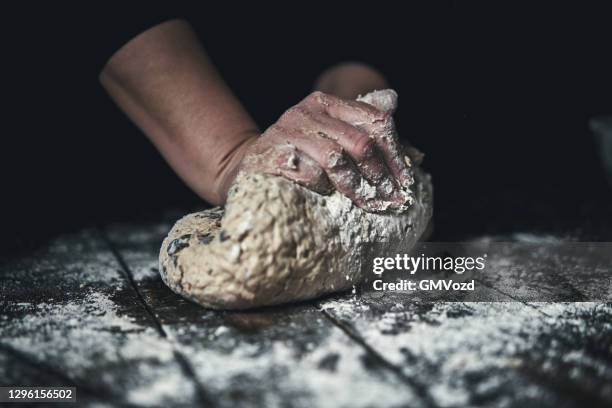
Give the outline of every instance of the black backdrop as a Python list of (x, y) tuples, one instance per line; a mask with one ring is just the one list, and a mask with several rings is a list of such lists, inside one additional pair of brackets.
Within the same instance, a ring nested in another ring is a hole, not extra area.
[(555, 4), (493, 5), (469, 2), (424, 2), (419, 5), (375, 2), (368, 5), (287, 3), (283, 7), (234, 5), (152, 9), (144, 4), (131, 10), (115, 5), (15, 10), (4, 11), (4, 129), (2, 137), (2, 240), (10, 244), (92, 224), (130, 219), (171, 207), (191, 208), (202, 204), (173, 173), (150, 144), (105, 95), (96, 79), (101, 66), (128, 33), (138, 31), (142, 25), (168, 17), (184, 17), (191, 21), (225, 79), (264, 128), (309, 92), (317, 74), (334, 63), (350, 60), (366, 62), (380, 69), (400, 95), (400, 107), (397, 118), (401, 135), (426, 153), (425, 166), (434, 176), (438, 229), (480, 224), (490, 217), (508, 217), (508, 226), (520, 221), (522, 209), (502, 211), (495, 206), (517, 202), (516, 207), (534, 208), (543, 205), (542, 217), (563, 217), (576, 212), (582, 204), (612, 202), (586, 121), (595, 114), (612, 113), (611, 14), (601, 6), (561, 7)]

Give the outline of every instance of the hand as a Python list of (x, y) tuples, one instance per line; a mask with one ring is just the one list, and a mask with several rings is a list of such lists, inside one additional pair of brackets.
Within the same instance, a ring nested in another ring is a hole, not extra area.
[(387, 211), (403, 211), (411, 202), (411, 193), (409, 188), (413, 181), (410, 159), (396, 137), (392, 115), (397, 105), (397, 94), (391, 90), (378, 91), (356, 101), (346, 100), (320, 92), (314, 92), (283, 114), (279, 120), (269, 128), (255, 141), (246, 148), (240, 170), (258, 172), (282, 176), (321, 194), (328, 194), (334, 189), (346, 195), (358, 206), (368, 211), (378, 212)]
[(365, 103), (349, 100), (355, 95), (366, 90), (386, 87), (386, 81), (377, 71), (362, 64), (350, 63), (333, 67), (323, 73), (317, 82), (318, 88), (350, 98), (346, 101), (317, 91), (282, 116), (280, 120), (260, 137), (255, 123), (219, 75), (189, 24), (180, 20), (171, 20), (151, 28), (132, 39), (110, 58), (100, 75), (100, 81), (111, 96), (154, 144), (178, 175), (202, 198), (214, 204), (223, 204), (229, 187), (240, 168), (283, 176), (323, 194), (335, 189), (347, 195), (359, 206), (372, 211), (403, 210), (411, 199), (409, 187), (412, 182), (410, 163), (396, 139), (391, 115), (395, 108), (396, 94), (392, 91), (381, 91)]

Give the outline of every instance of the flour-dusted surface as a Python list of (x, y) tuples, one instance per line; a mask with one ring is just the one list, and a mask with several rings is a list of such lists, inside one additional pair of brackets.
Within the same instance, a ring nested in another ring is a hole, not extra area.
[(420, 386), (424, 395), (434, 406), (576, 406), (584, 397), (598, 406), (605, 406), (612, 401), (612, 352), (610, 346), (612, 339), (612, 306), (594, 303), (580, 303), (558, 304), (542, 303), (529, 306), (516, 302), (486, 303), (388, 304), (385, 299), (346, 299), (321, 303), (321, 309), (347, 327), (356, 336), (402, 370), (403, 374)]
[[(163, 221), (138, 225), (118, 225), (102, 231), (88, 231), (59, 238), (36, 251), (0, 262), (0, 384), (77, 386), (80, 406), (107, 407), (123, 406), (302, 407), (555, 407), (610, 406), (612, 399), (612, 312), (610, 304), (594, 302), (571, 303), (517, 302), (494, 287), (482, 293), (481, 303), (429, 302), (400, 294), (359, 291), (304, 303), (245, 312), (221, 312), (205, 309), (171, 292), (159, 277), (156, 260), (159, 244), (171, 223)], [(484, 237), (489, 240), (509, 240), (556, 243), (568, 237), (525, 234), (510, 237)]]
[[(170, 338), (177, 343), (182, 354), (189, 357), (196, 378), (205, 386), (207, 395), (215, 402), (214, 406), (279, 407), (289, 406), (300, 407), (374, 407), (383, 397), (387, 401), (385, 406), (402, 407), (409, 401), (415, 406), (422, 405), (412, 388), (404, 383), (403, 379), (379, 361), (375, 361), (363, 347), (352, 340), (312, 305), (298, 305), (248, 312), (216, 312), (187, 301), (171, 293), (157, 276), (135, 280), (137, 286)], [(110, 231), (110, 235), (129, 267), (141, 268), (146, 258), (155, 259), (157, 255), (157, 245), (164, 235), (152, 232), (148, 238), (140, 230), (116, 228)], [(178, 307), (182, 313), (176, 313)]]
[[(174, 345), (161, 336), (142, 305), (137, 302), (137, 297), (117, 259), (97, 231), (85, 231), (54, 240), (28, 257), (3, 260), (0, 267), (1, 296), (0, 303), (0, 355), (6, 359), (7, 365), (0, 364), (0, 384), (41, 386), (52, 385), (77, 386), (78, 400), (84, 405), (109, 399), (118, 404), (137, 406), (151, 406), (151, 396), (155, 395), (155, 404), (181, 405), (194, 400), (196, 392), (196, 382), (186, 375), (175, 354)], [(162, 384), (174, 378), (178, 388), (172, 390)]]

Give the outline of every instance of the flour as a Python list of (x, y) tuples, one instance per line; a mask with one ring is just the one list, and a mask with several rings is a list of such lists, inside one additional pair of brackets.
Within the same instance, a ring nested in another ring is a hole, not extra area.
[(223, 406), (234, 406), (231, 397), (232, 393), (247, 393), (252, 399), (252, 406), (283, 407), (289, 398), (293, 407), (353, 407), (357, 408), (379, 406), (383, 400), (386, 407), (404, 407), (409, 400), (412, 406), (419, 406), (419, 402), (412, 391), (388, 372), (374, 370), (364, 365), (365, 350), (355, 344), (336, 327), (319, 344), (308, 347), (308, 351), (303, 352), (291, 345), (294, 342), (273, 341), (268, 344), (242, 344), (228, 353), (211, 347), (207, 350), (196, 351), (182, 346), (181, 351), (193, 359), (199, 379)]
[(372, 199), (376, 197), (377, 193), (376, 188), (369, 183), (364, 179), (362, 178), (360, 181), (360, 185), (356, 192), (357, 195), (362, 197), (366, 199)]
[(46, 245), (27, 258), (23, 258), (13, 261), (11, 268), (26, 271), (29, 276), (36, 276), (40, 274), (51, 275), (61, 275), (63, 281), (85, 285), (103, 283), (108, 287), (117, 288), (121, 286), (123, 278), (114, 256), (97, 237), (97, 232), (90, 230), (84, 230), (77, 233), (64, 235), (60, 238), (51, 239)]
[[(67, 302), (54, 302), (50, 299), (39, 304), (23, 302), (8, 305), (10, 311), (24, 315), (21, 319), (10, 321), (0, 320), (1, 341), (4, 346), (18, 351), (36, 361), (42, 361), (62, 372), (69, 373), (76, 378), (86, 378), (95, 375), (100, 387), (117, 392), (125, 388), (129, 391), (123, 397), (136, 406), (148, 406), (166, 403), (172, 404), (194, 400), (194, 383), (186, 378), (183, 372), (175, 360), (173, 344), (161, 337), (157, 331), (149, 327), (144, 327), (128, 316), (120, 313), (110, 294), (100, 291), (87, 290), (81, 299)], [(99, 366), (100, 362), (104, 362), (104, 367)], [(117, 368), (109, 369), (114, 364)]]
[[(406, 376), (422, 381), (436, 404), (443, 407), (471, 405), (472, 398), (495, 396), (498, 406), (522, 398), (539, 400), (550, 397), (544, 388), (530, 385), (531, 380), (521, 374), (523, 366), (533, 364), (533, 358), (543, 359), (538, 365), (554, 372), (559, 361), (571, 362), (574, 367), (570, 375), (579, 380), (584, 373), (595, 371), (599, 377), (612, 379), (612, 363), (605, 363), (595, 355), (591, 357), (585, 352), (583, 338), (590, 339), (599, 336), (612, 336), (612, 307), (598, 303), (532, 303), (532, 307), (519, 303), (435, 303), (426, 314), (409, 302), (392, 310), (381, 305), (376, 310), (370, 306), (367, 298), (347, 298), (322, 302), (321, 308), (336, 318), (350, 323), (357, 335), (389, 361), (402, 369)], [(548, 339), (566, 335), (571, 332), (573, 344), (561, 343), (548, 343)], [(505, 390), (518, 391), (520, 395), (504, 395)], [(599, 314), (608, 318), (593, 319), (593, 314)]]
[(397, 105), (397, 101), (398, 97), (397, 93), (386, 90), (376, 90), (367, 94), (358, 96), (357, 100), (368, 104), (376, 107), (380, 110), (387, 112), (393, 111)]
[(362, 313), (366, 312), (370, 309), (369, 305), (362, 303), (357, 297), (353, 297), (346, 300), (342, 300), (324, 301), (320, 307), (320, 310), (325, 311), (331, 311), (336, 317), (343, 318), (348, 318), (356, 312), (358, 313)]
[(515, 242), (520, 243), (543, 244), (553, 244), (565, 242), (573, 240), (571, 237), (563, 237), (547, 234), (535, 234), (527, 232), (516, 232), (508, 235), (487, 235), (475, 238), (470, 242), (478, 244), (487, 244), (495, 242)]
[[(194, 393), (193, 383), (186, 381), (182, 373), (178, 371), (169, 371), (166, 375), (158, 377), (152, 383), (142, 387), (135, 388), (129, 391), (126, 399), (131, 403), (140, 406), (157, 406), (164, 405), (164, 402), (171, 404), (173, 400), (176, 400), (177, 396), (182, 396), (185, 402), (190, 401), (184, 397), (188, 396), (192, 397)], [(152, 377), (152, 373), (149, 367), (142, 365), (140, 375), (144, 377)]]
[(157, 260), (153, 259), (149, 256), (142, 256), (138, 253), (127, 250), (122, 254), (127, 263), (129, 261), (130, 271), (135, 281), (139, 282), (146, 280), (156, 279), (159, 273)]

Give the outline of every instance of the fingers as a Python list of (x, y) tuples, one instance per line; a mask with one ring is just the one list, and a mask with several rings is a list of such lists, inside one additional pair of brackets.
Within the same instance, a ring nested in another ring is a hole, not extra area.
[(358, 101), (346, 101), (331, 95), (315, 92), (305, 99), (305, 103), (311, 106), (318, 106), (332, 117), (348, 123), (363, 130), (374, 138), (376, 144), (382, 155), (391, 174), (401, 187), (408, 188), (414, 182), (410, 168), (410, 160), (403, 150), (397, 138), (394, 123), (392, 119), (392, 114), (395, 110), (397, 105), (397, 94), (391, 90), (375, 91)]
[(333, 95), (325, 94), (321, 92), (313, 92), (300, 103), (314, 111), (324, 112), (330, 116), (356, 126), (368, 125), (384, 119), (386, 116), (390, 116), (391, 113), (387, 113), (377, 109), (368, 103), (341, 99)]
[(369, 183), (361, 174), (353, 162), (346, 154), (342, 146), (328, 138), (298, 130), (285, 128), (277, 124), (273, 126), (266, 131), (268, 142), (272, 144), (291, 144), (300, 152), (314, 161), (326, 174), (333, 188), (345, 195), (361, 207), (376, 210), (373, 206), (379, 201), (376, 188)]
[[(399, 188), (394, 181), (381, 155), (376, 146), (376, 140), (368, 135), (365, 131), (348, 123), (325, 114), (321, 110), (315, 111), (299, 105), (289, 110), (279, 121), (278, 125), (283, 128), (286, 135), (288, 129), (302, 129), (301, 134), (311, 134), (310, 140), (305, 141), (310, 145), (314, 144), (313, 154), (319, 154), (330, 149), (338, 150), (338, 145), (320, 140), (321, 138), (331, 140), (340, 146), (357, 167), (359, 171), (370, 184), (376, 187), (381, 198), (387, 200), (393, 199), (394, 191)], [(314, 158), (322, 162), (325, 158)]]
[(320, 193), (326, 193), (334, 189), (345, 195), (360, 207), (370, 211), (401, 210), (406, 208), (412, 197), (408, 188), (413, 182), (410, 160), (396, 138), (394, 124), (391, 116), (397, 104), (397, 95), (392, 91), (385, 90), (369, 95), (361, 101), (348, 101), (316, 91), (282, 115), (278, 122), (267, 130), (253, 147), (251, 156), (244, 164), (252, 170), (282, 176)]
[(277, 145), (265, 143), (257, 146), (258, 151), (257, 154), (249, 156), (245, 161), (244, 166), (244, 170), (264, 173), (284, 177), (320, 194), (328, 194), (334, 189), (322, 168), (310, 158), (290, 144), (277, 144)]
[(381, 152), (389, 169), (395, 180), (397, 180), (401, 187), (407, 189), (414, 183), (413, 175), (411, 170), (412, 164), (408, 155), (407, 155), (397, 139), (392, 121), (389, 129), (381, 132), (376, 135), (376, 140), (377, 146)]
[(358, 97), (357, 101), (366, 103), (373, 106), (377, 109), (383, 112), (387, 112), (393, 114), (397, 107), (398, 95), (394, 90), (390, 89), (384, 89), (371, 92), (363, 96)]
[[(287, 115), (283, 115), (277, 124), (286, 129), (299, 129), (303, 133), (321, 137), (335, 142), (342, 147), (358, 166), (372, 158), (375, 153), (376, 147), (375, 141), (363, 130), (340, 120), (331, 117), (319, 112), (314, 112), (302, 106), (297, 106), (289, 111)], [(371, 174), (374, 179), (382, 176), (382, 174)]]

